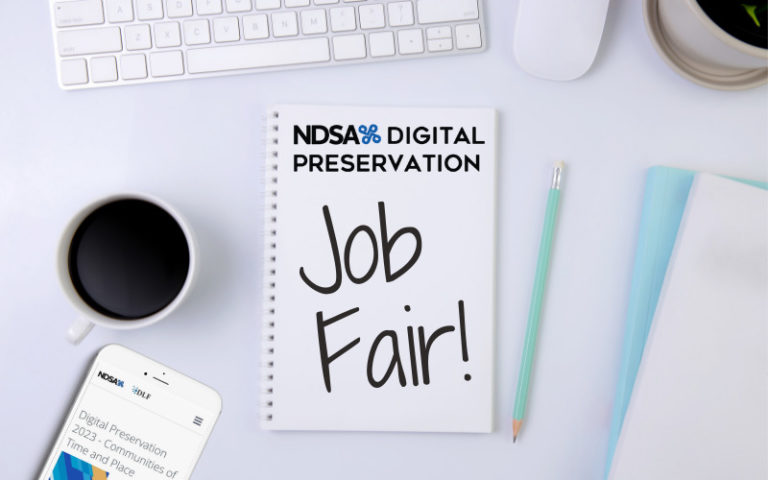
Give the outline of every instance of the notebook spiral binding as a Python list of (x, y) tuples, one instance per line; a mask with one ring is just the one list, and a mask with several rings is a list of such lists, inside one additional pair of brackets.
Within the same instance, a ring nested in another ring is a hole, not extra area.
[(267, 144), (267, 156), (264, 163), (265, 167), (265, 248), (263, 289), (264, 293), (264, 309), (262, 335), (262, 367), (261, 384), (262, 392), (261, 419), (262, 423), (272, 422), (274, 404), (273, 400), (275, 319), (276, 254), (278, 229), (277, 221), (278, 195), (277, 185), (278, 155), (277, 149), (279, 128), (278, 123), (279, 115), (278, 111), (270, 111), (266, 122), (267, 128), (265, 136)]

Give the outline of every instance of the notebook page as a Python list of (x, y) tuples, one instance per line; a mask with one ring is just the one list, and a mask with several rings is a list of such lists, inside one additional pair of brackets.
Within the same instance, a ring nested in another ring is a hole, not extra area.
[(274, 275), (265, 277), (265, 285), (275, 285), (267, 294), (267, 322), (266, 363), (262, 427), (270, 429), (300, 429), (488, 432), (492, 429), (495, 215), (495, 111), (488, 109), (440, 109), (280, 106), (270, 114), (268, 154), (276, 165), (273, 212), (268, 184), (267, 219), (276, 236), (265, 240), (275, 245), (266, 255), (273, 258)]
[(651, 330), (614, 458), (611, 474), (612, 479), (683, 478), (711, 479), (730, 478), (768, 478), (768, 399), (766, 376), (768, 370), (766, 326), (768, 319), (768, 192), (730, 180), (700, 173), (694, 182)]

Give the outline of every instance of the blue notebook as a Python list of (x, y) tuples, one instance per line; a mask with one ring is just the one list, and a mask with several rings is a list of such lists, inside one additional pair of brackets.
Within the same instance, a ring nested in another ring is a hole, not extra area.
[[(610, 467), (643, 352), (681, 220), (683, 215), (692, 183), (697, 172), (660, 166), (650, 168), (648, 172), (633, 272), (617, 391), (613, 411), (606, 471), (606, 476)], [(768, 190), (768, 183), (736, 179), (736, 180)]]

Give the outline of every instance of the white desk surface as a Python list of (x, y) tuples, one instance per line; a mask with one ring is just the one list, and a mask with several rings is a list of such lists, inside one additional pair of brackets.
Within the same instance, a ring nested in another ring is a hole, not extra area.
[[(517, 1), (487, 0), (489, 51), (477, 55), (339, 68), (307, 70), (63, 93), (56, 85), (47, 1), (5, 2), (3, 17), (10, 20), (0, 31), (0, 313), (0, 395), (4, 478), (25, 479), (35, 476), (89, 363), (100, 346), (117, 341), (215, 386), (224, 398), (224, 411), (195, 472), (194, 479), (235, 478), (448, 478), (597, 479), (603, 472), (646, 167), (663, 164), (768, 180), (768, 89), (763, 87), (743, 92), (720, 92), (699, 87), (678, 76), (658, 57), (645, 32), (639, 0), (613, 0), (598, 58), (587, 76), (567, 84), (529, 78), (514, 62), (511, 40)], [(262, 112), (269, 103), (495, 106), (500, 114), (498, 278), (495, 433), (487, 435), (382, 433), (268, 433), (257, 428), (257, 363), (260, 334), (262, 215)], [(96, 197), (127, 190), (143, 190), (158, 195), (182, 209), (198, 234), (202, 259), (200, 282), (188, 303), (161, 324), (131, 333), (96, 328), (77, 348), (67, 343), (63, 335), (74, 313), (56, 282), (53, 255), (63, 226), (78, 209)], [(545, 315), (542, 322), (525, 429), (519, 443), (512, 445), (511, 431), (513, 399), (551, 163), (564, 158), (568, 166)]]

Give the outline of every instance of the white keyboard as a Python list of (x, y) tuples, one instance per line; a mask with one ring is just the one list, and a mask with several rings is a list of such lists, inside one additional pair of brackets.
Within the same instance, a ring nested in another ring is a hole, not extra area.
[(486, 44), (481, 0), (167, 0), (50, 0), (59, 84), (64, 90), (121, 85), (315, 66), (322, 66), (478, 52), (483, 50)]

